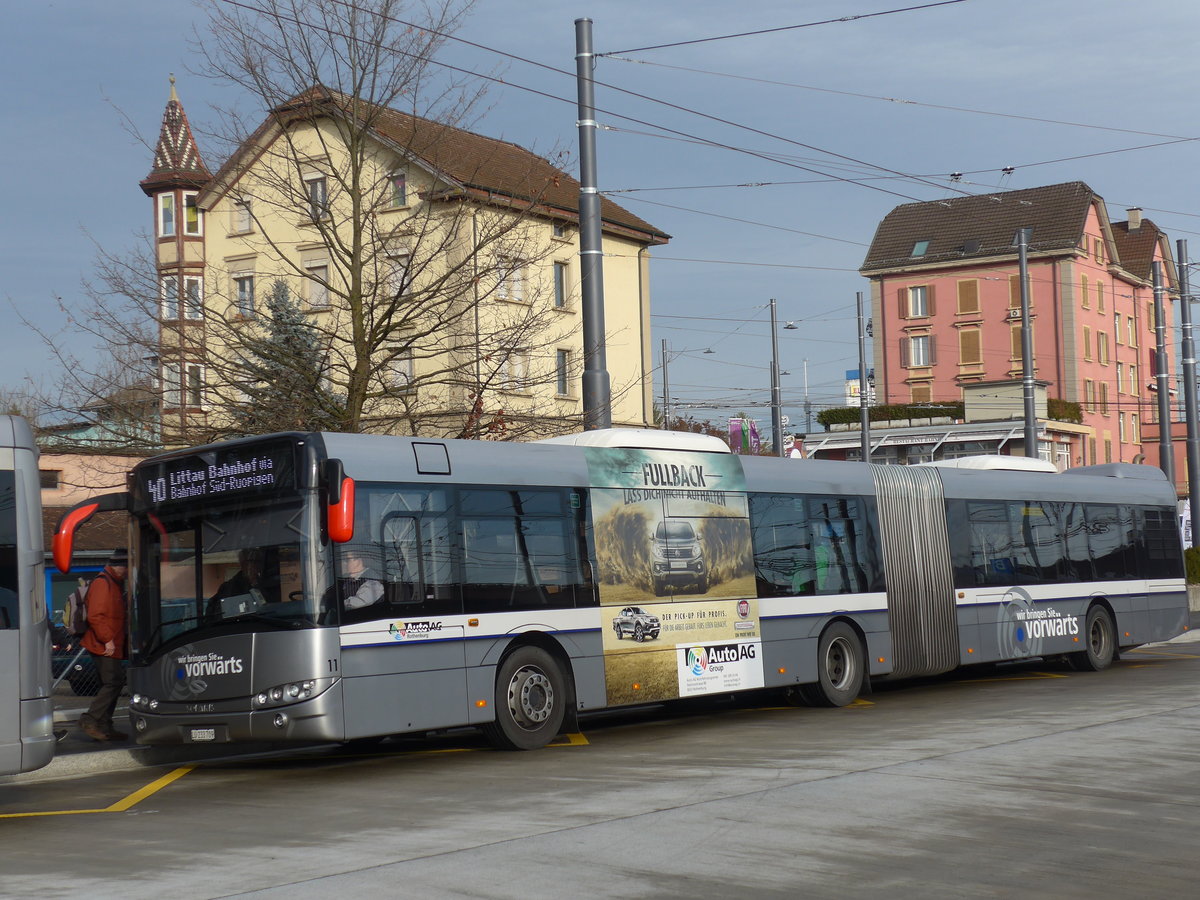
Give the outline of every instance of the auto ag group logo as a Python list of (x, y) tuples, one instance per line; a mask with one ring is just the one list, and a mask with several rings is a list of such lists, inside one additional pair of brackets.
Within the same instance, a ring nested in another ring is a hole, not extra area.
[(709, 664), (709, 659), (707, 651), (704, 647), (693, 647), (688, 650), (687, 657), (687, 665), (692, 675), (697, 676), (703, 676), (707, 671)]
[(740, 618), (745, 619), (749, 616), (750, 606), (748, 599), (740, 599), (737, 604), (737, 613)]

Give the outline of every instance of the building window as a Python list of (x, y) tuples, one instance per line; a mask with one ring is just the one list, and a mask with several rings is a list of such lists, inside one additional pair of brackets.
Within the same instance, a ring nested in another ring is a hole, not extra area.
[(901, 341), (902, 357), (902, 365), (911, 368), (932, 366), (934, 359), (934, 346), (932, 337), (928, 335), (916, 335)]
[(1118, 395), (1124, 391), (1124, 365), (1120, 362), (1115, 362), (1116, 376), (1116, 387)]
[(1146, 308), (1147, 312), (1146, 317), (1149, 333), (1154, 334), (1156, 330), (1156, 315), (1155, 306), (1153, 301), (1146, 301)]
[(58, 489), (61, 485), (62, 470), (45, 470), (39, 469), (39, 487), (44, 490), (53, 490)]
[(250, 201), (245, 199), (235, 201), (232, 212), (233, 213), (232, 230), (235, 233), (247, 233), (252, 230), (253, 220)]
[(1096, 337), (1096, 343), (1097, 361), (1102, 365), (1108, 365), (1109, 361), (1109, 344), (1107, 332), (1097, 332)]
[(979, 284), (977, 279), (958, 281), (957, 287), (958, 313), (964, 314), (980, 312), (979, 301)]
[(923, 257), (927, 252), (930, 244), (930, 240), (919, 240), (914, 243), (910, 256), (916, 258)]
[(569, 372), (570, 354), (568, 350), (558, 349), (556, 352), (555, 369), (556, 387), (556, 394), (564, 396), (569, 395)]
[(923, 318), (931, 315), (930, 290), (927, 286), (913, 286), (908, 289), (908, 318)]
[(1081, 306), (1085, 309), (1090, 309), (1090, 295), (1089, 280), (1087, 275), (1081, 275)]
[(1102, 313), (1106, 311), (1106, 306), (1104, 284), (1098, 281), (1096, 284), (1097, 310)]
[(160, 307), (160, 316), (163, 321), (175, 321), (179, 319), (179, 306), (178, 283), (176, 276), (160, 276), (159, 285)]
[(1103, 263), (1105, 258), (1103, 242), (1101, 238), (1095, 238), (1093, 247), (1094, 255), (1094, 259), (1099, 263)]
[(553, 267), (554, 291), (554, 307), (557, 309), (563, 309), (567, 307), (568, 286), (567, 275), (568, 270), (567, 263), (563, 262), (554, 262)]
[(202, 232), (202, 214), (197, 204), (197, 195), (193, 192), (183, 194), (184, 208), (184, 234), (188, 236), (200, 236)]
[(1133, 443), (1140, 443), (1141, 441), (1139, 418), (1138, 414), (1134, 413), (1130, 415), (1130, 441)]
[(1130, 347), (1137, 348), (1137, 331), (1134, 316), (1127, 316), (1127, 341)]
[(911, 386), (911, 403), (930, 403), (932, 399), (932, 390), (931, 385), (926, 383)]
[(1092, 357), (1091, 328), (1085, 325), (1082, 330), (1083, 352), (1084, 359), (1090, 361)]
[(306, 283), (308, 299), (310, 309), (327, 309), (330, 305), (328, 282), (329, 269), (327, 263), (319, 263), (306, 266), (307, 279)]
[(406, 173), (400, 172), (389, 175), (389, 191), (390, 195), (389, 200), (392, 208), (399, 208), (408, 206), (408, 201), (406, 179)]
[(205, 401), (204, 392), (205, 381), (204, 374), (204, 367), (197, 364), (189, 364), (185, 367), (186, 381), (185, 385), (186, 391), (186, 399), (189, 407), (199, 408), (203, 406)]
[(1095, 412), (1096, 405), (1095, 398), (1095, 383), (1090, 379), (1086, 379), (1084, 383), (1084, 405), (1087, 412)]
[(1112, 463), (1112, 443), (1111, 439), (1104, 439), (1104, 463)]
[(175, 197), (173, 193), (159, 194), (158, 201), (158, 235), (164, 238), (176, 235), (175, 206)]
[(1119, 443), (1127, 443), (1126, 422), (1126, 414), (1123, 412), (1118, 412)]
[(1130, 364), (1128, 373), (1129, 381), (1129, 393), (1135, 395), (1139, 394), (1139, 388), (1137, 380), (1137, 369), (1136, 365)]
[(1090, 462), (1087, 464), (1097, 464), (1098, 461), (1097, 456), (1097, 442), (1095, 438), (1088, 438), (1088, 449)]
[(561, 222), (554, 222), (552, 225), (552, 234), (554, 238), (565, 239), (568, 237), (568, 229), (566, 224)]
[(1021, 286), (1019, 274), (1013, 274), (1009, 276), (1009, 309), (1021, 309)]
[(515, 349), (507, 352), (497, 371), (499, 389), (509, 391), (522, 391), (528, 388), (528, 351), (523, 349)]
[(981, 340), (981, 333), (979, 328), (962, 329), (959, 333), (960, 364), (969, 365), (982, 363)]
[(1109, 415), (1109, 385), (1105, 382), (1099, 383), (1099, 395), (1100, 411), (1102, 415)]
[(203, 276), (187, 276), (183, 277), (184, 295), (184, 314), (187, 319), (198, 320), (203, 319)]
[(205, 367), (195, 363), (169, 363), (163, 365), (163, 403), (165, 408), (172, 409), (181, 408), (185, 402), (188, 407), (199, 408), (205, 404)]
[(512, 258), (503, 257), (497, 260), (496, 271), (497, 283), (496, 296), (500, 299), (516, 302), (523, 302), (524, 267), (522, 261)]
[(385, 263), (386, 267), (386, 279), (385, 283), (388, 299), (393, 300), (401, 298), (408, 293), (410, 286), (408, 280), (409, 258), (406, 254), (388, 257)]
[(254, 274), (238, 274), (233, 277), (237, 314), (244, 317), (251, 317), (255, 314), (254, 279)]
[(312, 221), (319, 221), (329, 214), (327, 180), (325, 176), (314, 176), (305, 179), (305, 192), (307, 200), (308, 214)]
[(412, 350), (406, 349), (398, 350), (388, 363), (387, 378), (390, 387), (400, 393), (405, 393), (413, 390), (414, 368)]

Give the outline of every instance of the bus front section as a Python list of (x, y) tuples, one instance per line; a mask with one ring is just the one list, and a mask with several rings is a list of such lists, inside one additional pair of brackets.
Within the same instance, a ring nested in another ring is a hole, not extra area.
[(330, 498), (341, 487), (339, 477), (332, 492), (319, 436), (293, 435), (226, 443), (144, 462), (133, 471), (131, 507), (136, 532), (129, 677), (131, 722), (140, 744), (194, 744), (257, 741), (335, 741), (343, 739), (339, 639), (332, 599), (329, 543), (336, 524), (329, 518)]

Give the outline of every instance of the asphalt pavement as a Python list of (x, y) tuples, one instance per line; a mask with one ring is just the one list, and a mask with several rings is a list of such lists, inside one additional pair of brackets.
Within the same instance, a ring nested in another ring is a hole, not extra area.
[[(246, 744), (209, 746), (150, 747), (140, 746), (133, 740), (99, 742), (84, 734), (78, 725), (78, 719), (91, 700), (87, 697), (75, 697), (63, 684), (56, 693), (55, 730), (61, 736), (57, 744), (55, 757), (49, 765), (37, 771), (10, 776), (0, 776), (0, 783), (39, 781), (154, 766), (175, 765), (280, 752), (283, 748), (278, 744)], [(1168, 643), (1200, 642), (1200, 610), (1192, 609), (1189, 630)], [(123, 696), (114, 719), (116, 728), (132, 735), (133, 729), (128, 719), (127, 696)]]

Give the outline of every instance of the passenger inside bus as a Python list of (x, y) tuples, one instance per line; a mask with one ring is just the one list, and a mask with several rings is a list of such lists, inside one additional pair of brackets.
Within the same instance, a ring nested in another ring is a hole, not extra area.
[(274, 598), (268, 598), (267, 593), (270, 589), (264, 577), (265, 569), (263, 551), (255, 549), (243, 549), (238, 551), (239, 570), (221, 585), (208, 602), (207, 611), (208, 618), (220, 618), (247, 612), (264, 604), (270, 599), (277, 600), (277, 585)]

